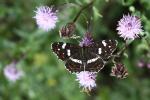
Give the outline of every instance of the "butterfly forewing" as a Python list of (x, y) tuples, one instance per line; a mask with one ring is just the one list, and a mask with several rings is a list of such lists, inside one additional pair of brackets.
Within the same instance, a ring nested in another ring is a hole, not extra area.
[(80, 47), (76, 45), (69, 43), (59, 42), (55, 42), (54, 44), (53, 42), (51, 49), (52, 47), (53, 52), (55, 52), (57, 54), (58, 58), (64, 61), (68, 59), (71, 55), (76, 53), (79, 52)]
[(108, 58), (112, 56), (112, 54), (115, 50), (117, 46), (117, 41), (115, 40), (102, 40), (97, 42), (96, 42), (91, 45), (90, 47), (90, 51), (99, 55), (103, 60), (107, 60)]

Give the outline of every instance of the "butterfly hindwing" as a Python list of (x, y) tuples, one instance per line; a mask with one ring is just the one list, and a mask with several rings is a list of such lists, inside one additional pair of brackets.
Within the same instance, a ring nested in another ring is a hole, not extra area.
[(79, 72), (84, 70), (82, 63), (84, 63), (82, 61), (83, 57), (81, 56), (81, 52), (79, 52), (73, 55), (67, 60), (66, 59), (66, 64), (65, 65), (67, 69), (71, 72)]
[(90, 71), (95, 72), (99, 72), (102, 68), (103, 70), (104, 65), (104, 61), (103, 60), (100, 56), (96, 54), (91, 52), (90, 55), (92, 55), (92, 58), (88, 59), (86, 64), (87, 64), (85, 69), (87, 69), (85, 70), (92, 72)]
[(98, 55), (91, 52), (87, 53), (89, 54), (82, 55), (81, 53), (76, 53), (76, 54), (72, 56), (67, 60), (65, 65), (67, 69), (71, 72), (79, 72), (84, 71), (97, 72), (101, 70), (104, 66), (104, 63), (102, 59)]

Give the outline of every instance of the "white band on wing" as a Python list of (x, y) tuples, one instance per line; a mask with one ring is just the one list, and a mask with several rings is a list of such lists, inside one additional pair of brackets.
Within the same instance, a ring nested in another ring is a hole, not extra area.
[(90, 63), (94, 62), (100, 58), (98, 57), (91, 59), (87, 61), (87, 64)]
[(75, 59), (71, 57), (70, 56), (70, 60), (72, 60), (74, 62), (82, 64), (82, 61), (77, 59)]

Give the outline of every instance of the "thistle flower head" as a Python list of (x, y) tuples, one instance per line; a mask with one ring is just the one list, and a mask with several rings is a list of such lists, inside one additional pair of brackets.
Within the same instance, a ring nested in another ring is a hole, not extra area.
[(88, 32), (86, 33), (85, 34), (85, 35), (79, 45), (82, 47), (85, 46), (89, 46), (93, 43), (93, 39), (91, 35), (92, 34)]
[(17, 63), (13, 62), (12, 63), (6, 66), (3, 71), (4, 71), (4, 74), (7, 79), (14, 82), (19, 79), (23, 76), (23, 72), (20, 70), (16, 68), (16, 64)]
[(118, 22), (118, 28), (117, 26), (118, 34), (121, 35), (119, 36), (124, 38), (124, 40), (131, 39), (133, 40), (139, 36), (139, 35), (142, 31), (141, 21), (138, 17), (134, 16), (127, 14), (129, 15), (124, 15), (122, 19)]
[(147, 68), (149, 68), (150, 70), (150, 63), (147, 63)]
[(142, 59), (140, 59), (137, 63), (137, 67), (142, 68), (145, 66), (145, 61)]
[(43, 31), (48, 31), (54, 28), (55, 28), (56, 24), (56, 23), (58, 20), (58, 18), (56, 14), (56, 10), (55, 12), (51, 6), (51, 8), (47, 6), (41, 6), (36, 8), (38, 9), (35, 11), (36, 14), (33, 18), (37, 19), (36, 20), (36, 22), (39, 28), (45, 30)]
[(96, 82), (95, 84), (96, 76), (96, 72), (82, 71), (81, 72), (76, 74), (77, 78), (76, 80), (79, 81), (80, 86), (83, 87), (84, 90), (89, 90), (90, 92), (92, 88), (96, 87)]
[(117, 63), (117, 65), (116, 63), (114, 67), (112, 67), (111, 74), (109, 75), (114, 76), (120, 79), (126, 78), (128, 76), (128, 72), (127, 71), (122, 63)]

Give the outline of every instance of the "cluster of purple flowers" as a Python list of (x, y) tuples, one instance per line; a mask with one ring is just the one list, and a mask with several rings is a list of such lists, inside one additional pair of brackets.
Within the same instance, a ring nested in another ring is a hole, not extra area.
[[(116, 30), (118, 31), (117, 34), (125, 40), (133, 40), (140, 36), (140, 34), (143, 30), (142, 31), (141, 21), (139, 17), (131, 15), (127, 14), (129, 15), (123, 15), (123, 16), (118, 23)], [(39, 8), (38, 6), (35, 12), (35, 16), (33, 18), (35, 19), (37, 26), (41, 29), (45, 31), (50, 31), (50, 30), (55, 28), (58, 21), (58, 18), (57, 13), (59, 12), (52, 7), (44, 6), (40, 6)], [(78, 81), (81, 87), (83, 87), (84, 90), (88, 90), (91, 91), (95, 86), (96, 88), (96, 80), (97, 72), (83, 71), (80, 72), (75, 74), (77, 78), (76, 80)], [(23, 71), (19, 69), (16, 67), (16, 63), (12, 62), (11, 64), (5, 66), (4, 71), (3, 71), (6, 78), (9, 80), (14, 82), (19, 79), (23, 76)], [(114, 67), (112, 67), (111, 76), (114, 76), (118, 78), (126, 78), (127, 74), (128, 75), (127, 71), (122, 63), (119, 62), (114, 64)], [(60, 32), (60, 36), (63, 37), (69, 37), (73, 36), (72, 33), (74, 32), (75, 28), (75, 23), (73, 22), (69, 22), (71, 23), (66, 24), (66, 26), (61, 29)], [(86, 32), (85, 36), (82, 39), (79, 44), (81, 47), (86, 46), (92, 45), (94, 41), (93, 40), (92, 35), (90, 32)], [(150, 63), (145, 63), (141, 61), (139, 61), (138, 64), (139, 67), (144, 67), (146, 64), (149, 69), (150, 67)]]
[[(132, 39), (132, 40), (138, 37), (138, 34), (139, 36), (141, 31), (142, 33), (142, 31), (141, 27), (142, 28), (140, 19), (135, 16), (129, 15), (124, 15), (122, 19), (118, 22), (118, 28), (117, 26), (118, 34), (121, 35), (119, 36), (124, 38), (124, 40), (128, 40)], [(88, 71), (84, 71), (77, 74), (77, 79), (79, 82), (81, 87), (82, 85), (83, 89), (88, 88), (90, 90), (95, 87), (96, 87), (96, 74), (98, 73), (86, 72)], [(112, 70), (110, 75), (113, 76), (114, 76), (121, 79), (126, 78), (128, 75), (128, 73), (124, 65), (125, 64), (120, 63), (116, 63), (114, 67), (112, 67)], [(85, 34), (85, 36), (80, 43), (80, 46), (87, 46), (92, 44), (93, 42), (93, 40), (90, 34)]]
[(137, 66), (140, 68), (148, 67), (146, 68), (150, 69), (150, 62), (147, 62), (142, 59), (141, 59), (137, 62)]
[[(140, 18), (136, 17), (138, 16), (134, 16), (127, 14), (129, 15), (123, 15), (123, 18), (120, 19), (120, 21), (118, 21), (118, 26), (116, 30), (119, 32), (117, 32), (120, 37), (124, 38), (124, 40), (133, 40), (138, 37), (139, 37), (140, 33), (142, 32), (142, 28)], [(36, 11), (35, 10), (36, 14), (34, 17), (36, 20), (38, 27), (46, 31), (48, 31), (54, 28), (55, 27), (57, 22), (58, 22), (58, 18), (55, 10), (54, 12), (52, 7), (44, 6), (40, 6), (42, 7), (38, 7)], [(83, 89), (88, 89), (89, 91), (93, 88), (96, 87), (96, 77), (97, 73), (96, 72), (82, 71), (80, 73), (76, 73), (77, 79), (76, 79), (79, 83), (82, 88), (83, 86)], [(118, 78), (124, 78), (128, 75), (127, 71), (122, 63), (117, 63), (119, 64), (115, 64), (115, 65), (112, 69), (111, 76), (115, 76)], [(74, 23), (71, 22), (61, 29), (60, 34), (61, 37), (66, 36), (70, 37), (72, 35), (71, 32), (73, 32), (75, 27)], [(83, 46), (87, 46), (92, 44), (93, 43), (93, 39), (90, 33), (87, 32), (83, 38), (79, 45), (82, 47)], [(140, 65), (141, 67), (141, 64)]]
[[(123, 18), (118, 22), (118, 26), (117, 29), (118, 33), (120, 36), (121, 37), (125, 39), (123, 40), (131, 39), (133, 40), (139, 36), (142, 31), (142, 29), (141, 22), (139, 17), (130, 15), (129, 14), (127, 15), (123, 15)], [(57, 10), (53, 10), (53, 7), (43, 6), (39, 6), (41, 7), (38, 7), (36, 11), (35, 10), (36, 14), (33, 18), (37, 19), (36, 20), (36, 24), (37, 22), (38, 27), (46, 31), (48, 31), (54, 28), (55, 28), (56, 24), (58, 21)], [(69, 27), (73, 26), (73, 28), (75, 27), (73, 23), (68, 23)], [(65, 26), (65, 33), (67, 28), (68, 32), (66, 33), (70, 32), (70, 31), (68, 27), (66, 28)], [(67, 36), (64, 34), (59, 34), (63, 36), (63, 35)], [(73, 30), (71, 27), (70, 29)], [(64, 32), (64, 27), (63, 30)], [(68, 35), (70, 35), (69, 33)]]

